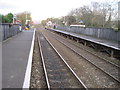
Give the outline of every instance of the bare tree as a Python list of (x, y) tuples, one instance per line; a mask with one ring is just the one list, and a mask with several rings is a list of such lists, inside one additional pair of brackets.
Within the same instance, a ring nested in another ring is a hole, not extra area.
[[(31, 14), (27, 12), (27, 13), (26, 12), (22, 12), (22, 13), (17, 14), (17, 19), (20, 20), (22, 25), (25, 25), (26, 22), (26, 19), (31, 21), (33, 19), (31, 18)], [(28, 14), (26, 15), (26, 14)], [(26, 17), (27, 16), (27, 17)]]
[(84, 6), (74, 9), (73, 9), (68, 13), (69, 14), (60, 18), (48, 18), (47, 21), (50, 20), (54, 22), (58, 22), (56, 23), (60, 25), (65, 25), (67, 22), (67, 25), (76, 24), (81, 24), (80, 21), (83, 21), (83, 25), (84, 24), (88, 27), (97, 27), (110, 28), (114, 26), (112, 25), (117, 26), (118, 26), (117, 24), (118, 16), (118, 12), (116, 8), (119, 6), (116, 6), (118, 2), (117, 1), (111, 2), (107, 1), (107, 2), (100, 3), (96, 2), (92, 2), (90, 6), (86, 5), (88, 6)]

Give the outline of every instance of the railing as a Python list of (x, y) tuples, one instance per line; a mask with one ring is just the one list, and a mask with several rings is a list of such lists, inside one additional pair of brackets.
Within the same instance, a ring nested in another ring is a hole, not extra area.
[(15, 35), (19, 33), (20, 32), (19, 28), (20, 24), (11, 24), (7, 23), (6, 25), (6, 23), (2, 23), (1, 25), (0, 23), (0, 41), (6, 40), (6, 39)]
[(71, 27), (67, 26), (65, 27), (57, 26), (57, 29), (64, 30), (70, 32), (81, 34), (93, 36), (99, 38), (113, 41), (117, 41), (120, 42), (120, 30), (118, 31), (117, 32), (112, 29), (106, 28), (93, 28), (83, 27), (85, 28), (79, 27)]

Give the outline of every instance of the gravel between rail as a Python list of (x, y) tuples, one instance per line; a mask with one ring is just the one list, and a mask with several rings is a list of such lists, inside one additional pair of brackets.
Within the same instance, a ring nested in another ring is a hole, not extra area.
[(42, 30), (42, 31), (49, 39), (57, 49), (60, 53), (62, 55), (72, 68), (74, 68), (74, 70), (79, 76), (86, 85), (87, 87), (92, 88), (115, 88), (119, 87), (118, 83), (114, 82), (103, 73), (95, 67), (94, 67), (90, 64), (81, 58), (73, 52), (60, 43), (54, 39), (55, 38), (50, 37), (50, 32), (49, 34), (46, 30)]
[(56, 52), (50, 44), (45, 38), (40, 32), (38, 36), (39, 39), (38, 39), (40, 43), (40, 47), (42, 51), (41, 50), (42, 54), (43, 58), (44, 58), (43, 62), (45, 63), (46, 71), (48, 72), (46, 72), (50, 87), (51, 88), (84, 88), (81, 83), (81, 82), (78, 81), (78, 80), (69, 69), (63, 61), (62, 59)]
[[(45, 77), (42, 64), (40, 54), (38, 45), (37, 36), (35, 36), (35, 43), (34, 47), (33, 56), (32, 68), (31, 77), (30, 84), (30, 88), (47, 88), (46, 85)], [(37, 35), (37, 30), (36, 33)]]
[(53, 37), (54, 38), (55, 38), (60, 42), (66, 45), (67, 46), (72, 47), (73, 51), (74, 50), (88, 60), (90, 61), (88, 62), (91, 62), (100, 68), (104, 71), (108, 73), (113, 76), (113, 77), (117, 79), (117, 81), (119, 81), (120, 83), (120, 79), (118, 73), (119, 75), (120, 68), (116, 66), (113, 64), (109, 63), (103, 59), (101, 58), (103, 57), (100, 58), (94, 55), (89, 52), (88, 52), (83, 49), (80, 48), (82, 47), (78, 47), (72, 43), (71, 43), (64, 39), (60, 37), (57, 37), (59, 36), (55, 34), (50, 32), (50, 33), (54, 35), (52, 35)]
[[(73, 52), (67, 48), (62, 44), (53, 38), (51, 37), (49, 32), (45, 30), (40, 28), (41, 31), (42, 29), (42, 33), (46, 36), (47, 36), (47, 37), (54, 46), (65, 59), (66, 61), (75, 72), (86, 85), (87, 87), (92, 88), (118, 88), (119, 86), (120, 85), (116, 83), (111, 80), (112, 79), (107, 78), (105, 74), (101, 72), (96, 68), (94, 67), (90, 64), (81, 58)], [(30, 89), (35, 88), (39, 89), (41, 88), (43, 89), (47, 87), (46, 84), (45, 77), (42, 64), (41, 59), (41, 58), (40, 54), (37, 40), (37, 35), (35, 38), (34, 52), (33, 54), (32, 71), (30, 85)]]

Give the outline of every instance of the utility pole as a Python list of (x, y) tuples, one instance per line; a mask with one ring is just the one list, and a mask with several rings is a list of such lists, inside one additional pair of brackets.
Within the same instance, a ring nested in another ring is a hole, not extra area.
[(110, 15), (109, 18), (109, 25), (111, 29), (111, 13), (112, 9), (111, 11), (111, 5), (109, 5), (110, 14), (108, 15)]
[(27, 23), (27, 10), (26, 12), (26, 25)]
[(120, 0), (118, 3), (118, 30), (120, 30)]
[(104, 29), (105, 19), (105, 8), (103, 3), (103, 27)]
[(13, 17), (13, 25), (15, 22), (16, 18), (16, 14), (14, 14)]

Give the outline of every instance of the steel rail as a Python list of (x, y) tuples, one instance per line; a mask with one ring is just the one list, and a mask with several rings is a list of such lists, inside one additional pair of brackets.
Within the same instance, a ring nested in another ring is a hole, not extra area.
[(109, 76), (116, 81), (120, 83), (120, 80), (115, 77), (102, 69), (102, 68), (99, 67), (86, 58), (86, 57), (79, 53), (75, 50), (61, 41), (56, 38), (54, 38), (65, 46), (67, 47), (77, 54), (83, 58), (96, 67), (100, 70), (104, 72), (105, 74)]
[[(80, 47), (77, 45), (68, 41), (69, 40), (63, 39), (66, 41), (72, 44), (73, 45), (74, 45), (79, 48), (86, 51), (87, 52), (95, 56), (95, 57), (99, 57), (98, 58), (103, 60), (113, 65), (118, 68), (120, 68), (120, 66), (110, 61), (109, 61), (106, 59), (95, 54), (94, 54), (88, 50), (85, 49)], [(54, 35), (54, 32), (50, 32), (53, 33)], [(60, 37), (59, 34), (58, 36)]]
[(47, 73), (45, 62), (43, 55), (43, 53), (40, 41), (39, 36), (38, 37), (38, 41), (39, 49), (41, 56), (43, 67), (45, 75), (46, 83), (47, 81), (47, 86), (48, 90), (50, 90), (50, 86)]
[(79, 82), (81, 84), (82, 84), (83, 87), (87, 90), (88, 90), (87, 86), (85, 85), (77, 75), (68, 64), (65, 60), (57, 50), (53, 45), (44, 34), (42, 34), (50, 45), (54, 50), (57, 54), (62, 60), (72, 73)]

